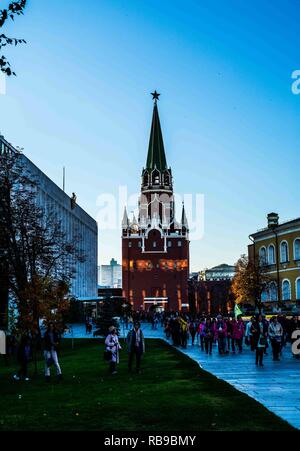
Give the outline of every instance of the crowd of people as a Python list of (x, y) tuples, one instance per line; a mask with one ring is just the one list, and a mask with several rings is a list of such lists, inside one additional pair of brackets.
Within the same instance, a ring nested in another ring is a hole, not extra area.
[[(176, 312), (133, 312), (131, 316), (123, 319), (127, 334), (126, 341), (128, 356), (128, 370), (131, 372), (135, 360), (135, 369), (138, 374), (141, 368), (141, 360), (145, 350), (145, 341), (141, 323), (147, 322), (151, 324), (152, 331), (158, 329), (159, 325), (163, 328), (166, 337), (176, 347), (187, 348), (189, 341), (192, 346), (198, 346), (200, 350), (208, 355), (217, 352), (221, 356), (240, 353), (247, 347), (255, 354), (255, 364), (263, 368), (264, 357), (271, 347), (273, 360), (276, 362), (280, 361), (283, 348), (288, 344), (292, 344), (294, 331), (300, 330), (300, 321), (298, 317), (287, 318), (283, 315), (273, 316), (269, 320), (262, 314), (254, 316), (248, 320), (244, 320), (241, 316), (236, 317), (219, 315), (213, 316), (204, 314), (195, 316)], [(7, 359), (16, 354), (19, 365), (19, 369), (14, 376), (15, 381), (24, 380), (29, 382), (28, 369), (29, 364), (33, 356), (33, 351), (42, 351), (44, 358), (44, 364), (45, 378), (48, 383), (51, 377), (51, 367), (55, 368), (58, 380), (62, 380), (62, 373), (58, 357), (58, 352), (61, 339), (61, 334), (53, 323), (49, 323), (45, 332), (38, 340), (28, 335), (23, 336), (18, 343), (14, 337), (7, 337)], [(117, 373), (117, 368), (120, 358), (121, 347), (117, 327), (111, 326), (105, 341), (105, 349), (104, 358), (109, 364), (110, 373), (113, 375)], [(92, 332), (92, 324), (90, 320), (86, 322), (86, 332), (89, 336)], [(300, 353), (293, 356), (299, 359)]]
[(162, 320), (166, 337), (172, 340), (174, 346), (179, 347), (186, 348), (189, 338), (192, 346), (198, 344), (202, 351), (212, 356), (214, 343), (217, 345), (218, 352), (221, 356), (225, 356), (231, 353), (242, 353), (245, 346), (249, 347), (255, 354), (255, 361), (258, 366), (263, 366), (263, 359), (267, 352), (269, 345), (272, 349), (273, 361), (279, 361), (281, 356), (283, 347), (288, 343), (293, 343), (292, 335), (295, 330), (300, 330), (300, 323), (297, 317), (289, 319), (284, 315), (274, 316), (269, 320), (263, 315), (253, 316), (249, 321), (244, 321), (242, 316), (234, 317), (224, 317), (221, 315), (213, 316), (203, 315), (195, 317), (190, 317), (184, 314), (173, 313), (169, 314), (164, 314)]

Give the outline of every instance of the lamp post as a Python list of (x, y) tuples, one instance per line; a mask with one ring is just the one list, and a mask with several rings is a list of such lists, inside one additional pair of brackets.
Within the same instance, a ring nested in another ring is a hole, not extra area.
[(126, 342), (125, 329), (125, 322), (126, 312), (127, 304), (125, 303), (122, 304), (123, 314), (123, 332), (124, 342)]

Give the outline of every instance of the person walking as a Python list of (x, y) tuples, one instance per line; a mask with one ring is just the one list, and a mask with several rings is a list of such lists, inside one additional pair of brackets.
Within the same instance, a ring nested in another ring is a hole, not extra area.
[(194, 319), (189, 323), (189, 331), (191, 336), (192, 346), (194, 346), (195, 338), (197, 330), (197, 325)]
[(215, 336), (218, 342), (218, 346), (219, 354), (221, 355), (225, 355), (226, 353), (226, 345), (227, 331), (227, 327), (225, 322), (222, 317), (222, 315), (217, 315), (217, 320), (215, 324)]
[(253, 316), (250, 320), (250, 321), (247, 322), (245, 332), (245, 341), (246, 345), (251, 347), (251, 351), (254, 351), (255, 349), (253, 341), (253, 339), (251, 331), (251, 327), (254, 322), (255, 322), (255, 318)]
[(236, 325), (236, 319), (234, 318), (227, 318), (229, 319), (224, 322), (226, 322), (227, 330), (227, 347), (228, 351), (232, 350), (233, 353), (235, 353), (235, 345), (234, 332)]
[(212, 348), (214, 340), (214, 326), (212, 322), (210, 317), (209, 316), (206, 320), (206, 322), (203, 328), (204, 343), (205, 349), (206, 354), (212, 355)]
[(136, 372), (140, 374), (141, 360), (142, 356), (145, 352), (145, 341), (143, 333), (140, 326), (140, 322), (135, 322), (134, 329), (129, 332), (127, 337), (128, 355), (129, 353), (128, 366), (129, 372), (132, 372), (132, 367), (134, 356), (136, 363)]
[(240, 353), (243, 351), (243, 339), (245, 330), (244, 323), (241, 316), (240, 315), (237, 319), (237, 321), (235, 321), (233, 331), (233, 338), (234, 342), (237, 346)]
[(256, 351), (256, 364), (263, 368), (263, 359), (267, 343), (268, 329), (266, 322), (264, 322), (262, 316), (258, 314), (256, 321), (252, 323), (251, 329), (251, 333), (253, 337), (253, 340)]
[(282, 325), (279, 323), (278, 319), (275, 315), (271, 320), (268, 331), (271, 343), (273, 355), (273, 361), (280, 361), (279, 356), (280, 354), (283, 341), (283, 333), (284, 333)]
[(181, 342), (181, 346), (185, 349), (187, 348), (188, 334), (188, 323), (186, 317), (180, 317), (180, 332)]
[(121, 346), (119, 342), (117, 331), (115, 327), (111, 326), (109, 329), (109, 333), (105, 340), (106, 354), (106, 358), (109, 362), (109, 366), (110, 372), (113, 375), (117, 374), (117, 365), (119, 362), (119, 350), (121, 350)]
[(200, 341), (201, 351), (204, 351), (204, 338), (205, 336), (203, 332), (205, 327), (206, 321), (207, 320), (203, 317), (202, 317), (200, 322), (198, 330), (199, 332)]
[(62, 373), (60, 365), (58, 359), (58, 349), (60, 342), (60, 335), (56, 329), (54, 323), (50, 322), (44, 336), (44, 347), (45, 369), (45, 377), (47, 382), (50, 382), (51, 371), (50, 370), (52, 363), (55, 367), (58, 380), (62, 380)]
[(31, 358), (31, 349), (30, 340), (28, 336), (26, 335), (27, 336), (22, 336), (21, 339), (18, 349), (17, 354), (17, 359), (20, 365), (20, 368), (17, 374), (13, 376), (14, 380), (18, 381), (22, 379), (26, 381), (30, 380), (28, 376), (28, 365)]

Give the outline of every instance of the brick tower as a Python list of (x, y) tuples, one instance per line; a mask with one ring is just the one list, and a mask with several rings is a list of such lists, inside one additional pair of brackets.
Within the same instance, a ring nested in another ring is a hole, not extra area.
[(163, 308), (167, 310), (179, 311), (186, 307), (188, 302), (189, 250), (188, 224), (183, 204), (181, 222), (177, 222), (175, 218), (175, 209), (173, 193), (173, 181), (171, 168), (167, 164), (157, 105), (159, 94), (155, 91), (153, 95), (154, 105), (150, 139), (146, 166), (142, 172), (141, 195), (139, 201), (139, 213), (138, 218), (129, 219), (125, 208), (122, 224), (122, 261), (123, 295), (129, 300), (136, 310), (150, 310), (153, 306)]

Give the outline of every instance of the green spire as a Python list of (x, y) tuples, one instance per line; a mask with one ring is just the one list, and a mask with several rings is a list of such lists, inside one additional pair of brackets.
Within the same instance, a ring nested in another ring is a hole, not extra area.
[(157, 100), (155, 98), (154, 106), (152, 122), (151, 132), (148, 153), (146, 167), (147, 170), (152, 170), (156, 167), (158, 170), (163, 171), (167, 169), (167, 165), (162, 134), (158, 112), (157, 104)]

